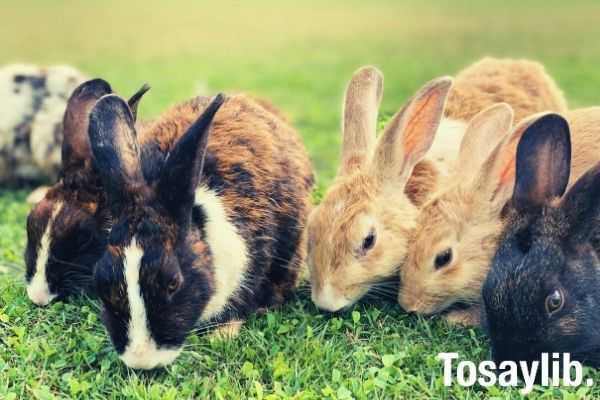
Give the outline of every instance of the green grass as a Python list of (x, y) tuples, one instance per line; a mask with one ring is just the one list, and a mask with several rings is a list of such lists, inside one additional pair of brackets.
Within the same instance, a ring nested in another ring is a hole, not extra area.
[[(198, 93), (209, 94), (219, 90), (248, 92), (268, 98), (287, 112), (304, 137), (317, 169), (321, 190), (331, 182), (338, 160), (340, 103), (343, 88), (352, 71), (363, 64), (376, 64), (387, 79), (381, 115), (390, 116), (418, 86), (437, 75), (451, 74), (483, 55), (526, 57), (543, 61), (565, 92), (572, 107), (597, 104), (600, 92), (600, 3), (589, 1), (505, 1), (492, 6), (470, 0), (423, 2), (337, 0), (328, 2), (306, 1), (219, 1), (206, 5), (192, 0), (169, 4), (155, 0), (142, 2), (77, 2), (73, 0), (46, 2), (23, 0), (17, 3), (0, 2), (0, 62), (68, 63), (109, 80), (121, 93), (128, 94), (147, 80), (153, 87), (139, 111), (144, 118), (154, 117), (167, 106)], [(352, 312), (332, 318), (321, 315), (302, 292), (297, 299), (281, 309), (247, 322), (239, 337), (230, 341), (193, 337), (177, 363), (159, 372), (142, 373), (126, 369), (118, 360), (97, 317), (98, 304), (84, 299), (39, 309), (28, 302), (20, 273), (25, 236), (26, 192), (0, 191), (0, 265), (10, 273), (0, 276), (0, 399), (97, 398), (167, 399), (182, 398), (474, 398), (517, 398), (518, 390), (444, 388), (437, 352), (458, 351), (463, 358), (476, 361), (489, 358), (489, 348), (483, 335), (478, 330), (450, 328), (441, 319), (406, 316), (393, 304), (358, 305)], [(571, 390), (537, 388), (530, 398), (575, 398), (600, 396), (600, 388)], [(598, 372), (586, 371), (587, 376), (600, 380)]]

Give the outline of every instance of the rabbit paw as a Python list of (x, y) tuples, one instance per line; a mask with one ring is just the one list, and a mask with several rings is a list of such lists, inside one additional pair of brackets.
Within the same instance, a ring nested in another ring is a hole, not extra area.
[(227, 339), (231, 339), (237, 337), (240, 331), (243, 321), (239, 320), (232, 320), (214, 329), (209, 335), (214, 338), (226, 340)]
[(452, 325), (469, 326), (480, 326), (480, 306), (476, 305), (470, 307), (466, 309), (450, 311), (446, 316), (448, 323)]

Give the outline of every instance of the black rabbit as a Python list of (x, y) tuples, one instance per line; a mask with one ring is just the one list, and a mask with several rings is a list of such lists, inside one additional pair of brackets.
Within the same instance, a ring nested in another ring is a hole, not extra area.
[[(595, 366), (600, 366), (600, 239), (597, 227), (600, 210), (600, 163), (595, 165), (575, 181), (567, 192), (571, 172), (586, 162), (578, 152), (571, 153), (569, 125), (561, 116), (550, 114), (540, 119), (525, 132), (517, 148), (516, 181), (512, 198), (504, 210), (506, 224), (482, 292), (485, 308), (485, 325), (491, 339), (493, 357), (497, 363), (506, 360), (532, 362), (541, 359), (541, 353), (571, 353), (571, 358)], [(595, 108), (584, 113), (570, 126), (574, 133), (593, 138), (600, 125), (599, 109)]]

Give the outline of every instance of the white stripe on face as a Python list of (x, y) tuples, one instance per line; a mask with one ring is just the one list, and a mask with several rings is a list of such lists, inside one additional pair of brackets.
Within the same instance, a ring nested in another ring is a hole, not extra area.
[(45, 230), (42, 236), (37, 254), (34, 273), (31, 280), (27, 285), (27, 294), (31, 301), (37, 305), (44, 306), (50, 303), (57, 295), (50, 293), (49, 285), (46, 276), (46, 268), (50, 254), (51, 234), (53, 222), (63, 206), (63, 202), (57, 202), (53, 209)]
[(205, 320), (215, 317), (225, 310), (229, 300), (240, 287), (247, 269), (249, 259), (245, 242), (227, 215), (225, 207), (218, 195), (214, 192), (205, 187), (200, 187), (196, 190), (195, 199), (195, 205), (201, 205), (206, 215), (206, 224), (205, 228), (206, 240), (212, 254), (214, 267), (215, 290), (203, 312), (201, 318)]
[(175, 360), (180, 353), (180, 349), (160, 349), (152, 338), (149, 330), (144, 301), (139, 283), (141, 262), (144, 252), (134, 237), (129, 246), (125, 248), (124, 255), (124, 274), (126, 282), (127, 292), (130, 311), (130, 319), (128, 329), (128, 343), (124, 351), (120, 356), (121, 360), (128, 366), (132, 368), (146, 369), (150, 369), (169, 364)]

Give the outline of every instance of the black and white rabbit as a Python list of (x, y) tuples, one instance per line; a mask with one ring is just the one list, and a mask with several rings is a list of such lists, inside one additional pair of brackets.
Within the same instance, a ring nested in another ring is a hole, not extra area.
[[(108, 230), (110, 226), (110, 215), (101, 181), (92, 164), (92, 157), (87, 130), (90, 110), (101, 97), (112, 92), (111, 86), (103, 79), (93, 79), (83, 83), (74, 90), (67, 103), (62, 122), (61, 167), (58, 182), (46, 190), (42, 197), (33, 207), (27, 219), (27, 242), (24, 256), (26, 268), (25, 276), (28, 296), (32, 302), (41, 306), (49, 304), (54, 298), (63, 298), (81, 292), (90, 292), (92, 287), (93, 266), (105, 250)], [(129, 99), (130, 107), (135, 111), (140, 100), (149, 87), (145, 85)], [(139, 142), (145, 142), (143, 132)]]
[[(557, 115), (547, 115), (536, 122), (524, 134), (518, 145), (516, 167), (516, 181), (512, 198), (504, 210), (505, 219), (504, 230), (482, 291), (485, 308), (484, 321), (491, 340), (494, 359), (498, 362), (506, 360), (532, 362), (541, 359), (541, 353), (571, 353), (571, 358), (600, 367), (600, 237), (599, 233), (600, 201), (600, 170), (598, 140), (600, 129), (600, 108), (591, 108), (566, 114), (568, 121)], [(584, 156), (577, 151), (571, 152), (569, 125), (574, 134), (589, 139), (588, 150), (593, 150), (595, 157)], [(587, 163), (587, 173), (580, 172)]]
[[(117, 96), (109, 94), (98, 101), (90, 114), (89, 133), (95, 164), (103, 180), (114, 222), (105, 254), (96, 264), (94, 277), (98, 293), (103, 303), (103, 320), (116, 350), (127, 366), (148, 369), (172, 363), (179, 354), (185, 339), (199, 323), (239, 325), (251, 313), (280, 303), (286, 299), (297, 283), (304, 258), (304, 224), (309, 211), (313, 172), (305, 149), (296, 133), (284, 120), (243, 94), (226, 98), (220, 95), (213, 99), (197, 98), (172, 108), (149, 127), (163, 152), (155, 152), (149, 157), (138, 143), (131, 113), (126, 102)], [(152, 175), (157, 179), (147, 180), (147, 175)]]

